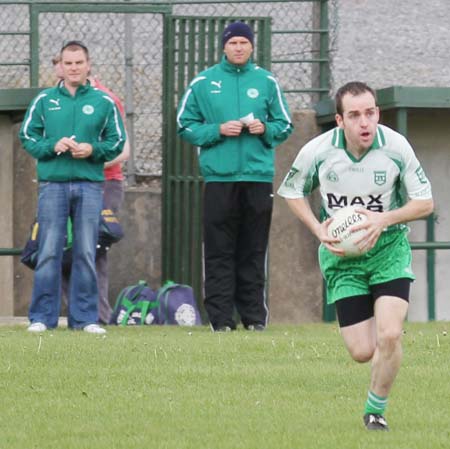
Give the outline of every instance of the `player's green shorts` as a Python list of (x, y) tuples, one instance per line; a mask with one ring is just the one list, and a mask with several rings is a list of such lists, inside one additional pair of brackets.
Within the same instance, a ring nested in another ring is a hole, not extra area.
[(382, 233), (374, 248), (362, 256), (354, 257), (342, 257), (334, 255), (322, 245), (319, 248), (319, 262), (321, 270), (327, 284), (327, 303), (331, 304), (340, 299), (349, 297), (370, 294), (369, 286), (382, 283), (401, 278), (416, 279), (411, 268), (412, 253), (405, 231), (387, 231)]

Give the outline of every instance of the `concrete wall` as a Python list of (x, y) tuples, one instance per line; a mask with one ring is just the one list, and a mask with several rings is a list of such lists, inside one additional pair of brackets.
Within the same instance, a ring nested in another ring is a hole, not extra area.
[[(13, 127), (14, 180), (13, 184), (14, 192), (13, 196), (14, 200), (13, 208), (14, 214), (14, 247), (19, 248), (23, 247), (29, 235), (30, 227), (34, 220), (36, 215), (37, 183), (36, 176), (35, 161), (22, 148), (18, 136), (21, 122), (17, 122)], [(14, 314), (17, 316), (26, 316), (31, 296), (33, 275), (32, 271), (20, 263), (20, 257), (14, 257)]]
[(111, 248), (109, 255), (110, 287), (110, 300), (113, 306), (114, 301), (121, 289), (140, 280), (145, 280), (154, 288), (159, 287), (161, 280), (161, 191), (155, 189), (151, 190), (142, 188), (134, 189), (128, 188), (125, 193), (125, 201), (119, 217), (125, 232), (125, 237)]
[[(271, 322), (288, 323), (296, 323), (318, 321), (322, 320), (322, 280), (317, 259), (318, 240), (312, 237), (310, 232), (293, 214), (289, 209), (285, 200), (275, 193), (269, 252), (270, 272), (269, 288), (270, 318)], [(277, 167), (274, 187), (276, 191), (292, 164), (301, 147), (320, 132), (316, 124), (314, 111), (304, 111), (293, 114), (294, 132), (288, 141), (277, 150)]]
[(357, 79), (365, 82), (377, 89), (394, 85), (413, 86), (450, 86), (450, 60), (448, 56), (450, 45), (450, 34), (448, 30), (448, 20), (450, 16), (450, 0), (333, 0), (328, 2), (330, 6), (330, 30), (332, 93), (341, 85), (349, 81)]
[[(0, 204), (1, 208), (0, 219), (0, 248), (11, 248), (13, 241), (13, 187), (13, 149), (12, 138), (13, 133), (11, 119), (9, 115), (4, 114), (0, 116), (0, 154), (1, 158), (0, 171)], [(0, 286), (2, 286), (2, 300), (0, 300), (0, 315), (12, 315), (13, 311), (13, 300), (12, 296), (13, 286), (13, 256), (4, 256), (0, 258)]]

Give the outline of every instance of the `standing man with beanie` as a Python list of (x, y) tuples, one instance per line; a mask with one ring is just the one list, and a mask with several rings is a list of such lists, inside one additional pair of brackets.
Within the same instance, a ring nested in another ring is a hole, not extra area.
[(70, 298), (68, 310), (68, 327), (75, 329), (82, 329), (88, 333), (101, 334), (107, 332), (98, 325), (98, 292), (95, 265), (95, 258), (99, 225), (103, 199), (104, 163), (115, 158), (121, 153), (126, 137), (122, 120), (113, 100), (106, 94), (92, 87), (88, 79), (90, 60), (87, 47), (81, 41), (70, 41), (61, 48), (61, 66), (63, 81), (55, 87), (44, 90), (33, 100), (25, 116), (20, 132), (20, 139), (26, 151), (37, 160), (37, 172), (39, 184), (38, 209), (38, 260), (34, 275), (34, 282), (29, 317), (31, 323), (27, 330), (31, 332), (40, 332), (57, 327), (61, 301), (62, 257), (68, 218), (71, 217), (73, 234), (72, 261), (70, 281)]
[(235, 329), (234, 308), (238, 311), (244, 327), (249, 330), (264, 330), (267, 324), (268, 312), (265, 295), (266, 260), (273, 201), (273, 186), (275, 147), (287, 139), (292, 131), (292, 125), (286, 101), (278, 83), (271, 73), (255, 65), (251, 60), (254, 37), (251, 28), (243, 22), (234, 22), (225, 28), (222, 38), (224, 56), (220, 62), (197, 75), (190, 84), (180, 103), (177, 116), (178, 132), (183, 139), (200, 148), (199, 161), (201, 172), (205, 182), (204, 203), (205, 305), (213, 331), (230, 331)]

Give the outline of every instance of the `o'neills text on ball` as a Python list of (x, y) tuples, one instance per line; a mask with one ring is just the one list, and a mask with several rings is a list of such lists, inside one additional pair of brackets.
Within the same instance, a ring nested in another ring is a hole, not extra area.
[(333, 238), (340, 238), (342, 239), (344, 233), (351, 227), (363, 221), (363, 217), (362, 214), (358, 213), (354, 213), (346, 217), (345, 221), (340, 224), (340, 225), (333, 229), (332, 230), (332, 234)]

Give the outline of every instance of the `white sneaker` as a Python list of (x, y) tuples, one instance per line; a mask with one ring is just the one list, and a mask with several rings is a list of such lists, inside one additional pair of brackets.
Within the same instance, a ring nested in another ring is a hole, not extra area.
[(85, 332), (95, 334), (105, 334), (106, 332), (107, 331), (103, 328), (102, 328), (97, 324), (90, 324), (86, 326), (83, 329)]
[(40, 322), (36, 322), (31, 324), (30, 324), (27, 329), (30, 332), (43, 332), (47, 330), (47, 326), (44, 323)]

